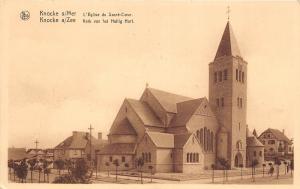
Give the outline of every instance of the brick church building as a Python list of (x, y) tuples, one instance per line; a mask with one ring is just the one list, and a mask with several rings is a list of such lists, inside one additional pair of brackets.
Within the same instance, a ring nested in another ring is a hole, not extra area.
[[(229, 21), (226, 26), (214, 59), (209, 65), (209, 100), (205, 97), (195, 99), (147, 87), (144, 91), (139, 100), (131, 99), (126, 98), (121, 106), (111, 127), (108, 136), (108, 144), (97, 153), (97, 164), (99, 170), (115, 169), (114, 160), (119, 160), (119, 170), (127, 170), (136, 169), (136, 159), (140, 157), (144, 159), (145, 165), (141, 168), (145, 171), (150, 171), (150, 164), (153, 172), (175, 172), (194, 173), (203, 171), (205, 169), (210, 169), (212, 164), (218, 165), (218, 158), (224, 158), (229, 161), (230, 167), (248, 166), (253, 159), (253, 155), (256, 150), (263, 151), (263, 145), (257, 140), (255, 136), (249, 136), (249, 131), (247, 132), (246, 112), (247, 110), (247, 62), (243, 59), (241, 55)], [(264, 161), (263, 152), (261, 156), (255, 157), (260, 163)], [(247, 153), (247, 149), (251, 149), (251, 153)]]

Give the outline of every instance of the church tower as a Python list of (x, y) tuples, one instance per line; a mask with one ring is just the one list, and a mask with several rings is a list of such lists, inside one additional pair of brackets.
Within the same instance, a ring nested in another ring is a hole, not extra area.
[(224, 136), (225, 130), (227, 133), (227, 137), (217, 140), (217, 146), (226, 146), (226, 148), (220, 148), (217, 152), (217, 157), (228, 159), (231, 167), (239, 167), (242, 163), (245, 167), (246, 159), (246, 119), (247, 97), (247, 62), (242, 58), (234, 35), (229, 21), (228, 20), (214, 60), (209, 65), (209, 102), (218, 119), (219, 124), (221, 129), (220, 136)]

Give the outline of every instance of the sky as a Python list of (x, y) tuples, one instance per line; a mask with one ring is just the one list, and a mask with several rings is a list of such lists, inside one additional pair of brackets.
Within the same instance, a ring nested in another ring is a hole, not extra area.
[[(2, 75), (3, 87), (7, 95), (5, 124), (9, 146), (31, 148), (35, 147), (34, 140), (39, 140), (39, 147), (48, 148), (56, 146), (75, 130), (88, 132), (90, 123), (94, 128), (93, 133), (102, 132), (105, 138), (120, 107), (125, 98), (139, 99), (148, 82), (150, 87), (195, 98), (208, 97), (208, 64), (213, 61), (216, 51), (227, 21), (226, 6), (230, 5), (230, 21), (242, 55), (248, 63), (248, 99), (247, 120), (250, 130), (255, 128), (259, 134), (268, 128), (284, 129), (288, 137), (293, 137), (300, 120), (296, 110), (299, 105), (300, 87), (298, 80), (299, 73), (300, 25), (298, 21), (300, 10), (299, 2), (215, 2), (183, 1), (170, 2), (166, 1), (143, 2), (139, 1), (114, 3), (106, 1), (101, 3), (94, 1), (80, 5), (80, 1), (67, 2), (50, 1), (46, 3), (26, 4), (12, 2), (7, 3), (5, 39), (3, 47), (6, 56), (5, 67), (6, 74)], [(60, 10), (71, 9), (80, 12), (87, 10), (101, 12), (127, 12), (133, 14), (134, 24), (84, 24), (80, 23), (70, 24), (40, 24), (38, 15), (40, 10)], [(25, 7), (31, 12), (31, 19), (26, 22), (19, 20), (19, 11)]]

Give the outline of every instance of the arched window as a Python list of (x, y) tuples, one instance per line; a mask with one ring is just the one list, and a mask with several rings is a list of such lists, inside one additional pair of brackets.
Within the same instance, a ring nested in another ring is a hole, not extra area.
[(199, 162), (199, 153), (197, 153), (196, 156), (196, 162)]
[(204, 145), (204, 151), (206, 151), (207, 135), (207, 129), (205, 126), (204, 131), (204, 142), (203, 147)]
[(212, 131), (211, 133), (211, 151), (215, 150), (214, 149), (214, 135)]
[(191, 154), (187, 153), (187, 162), (191, 162), (189, 161), (190, 159), (190, 155)]
[(207, 137), (208, 135), (207, 140), (207, 151), (210, 151), (210, 142), (211, 144), (210, 137), (210, 131), (208, 128), (207, 133)]
[(193, 155), (194, 154), (190, 153), (190, 160), (188, 161), (193, 162)]
[(150, 163), (151, 161), (151, 153), (149, 151), (148, 155), (148, 159)]
[(202, 146), (203, 144), (203, 128), (201, 128), (200, 131), (200, 142)]

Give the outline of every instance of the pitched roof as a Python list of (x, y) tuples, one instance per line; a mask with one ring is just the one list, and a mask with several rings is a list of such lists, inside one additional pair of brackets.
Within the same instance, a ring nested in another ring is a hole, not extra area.
[(8, 160), (21, 160), (25, 158), (30, 158), (36, 156), (33, 154), (28, 154), (26, 153), (26, 149), (24, 148), (8, 148)]
[(148, 131), (145, 133), (147, 133), (149, 137), (155, 145), (156, 147), (163, 148), (174, 148), (174, 136), (173, 134), (157, 132), (152, 132)]
[(112, 143), (114, 144), (109, 144), (105, 145), (102, 149), (99, 150), (98, 154), (108, 154), (106, 155), (115, 154), (135, 154), (136, 144), (132, 143)]
[(153, 126), (157, 126), (162, 127), (163, 125), (159, 119), (156, 116), (150, 108), (145, 102), (142, 102), (138, 100), (132, 99), (126, 99), (127, 101), (136, 113), (143, 123), (144, 125)]
[(128, 119), (126, 118), (122, 120), (116, 127), (112, 127), (113, 130), (110, 131), (110, 135), (135, 135), (137, 134), (135, 130), (132, 126)]
[(277, 129), (273, 129), (269, 128), (263, 132), (259, 137), (263, 135), (262, 134), (266, 132), (270, 132), (274, 135), (277, 140), (281, 140), (287, 142), (288, 144), (292, 144), (291, 140), (287, 137), (284, 133)]
[(192, 134), (193, 133), (185, 133), (181, 134), (178, 134), (174, 135), (174, 144), (175, 148), (183, 148), (184, 144), (185, 145)]
[(217, 52), (215, 58), (216, 59), (220, 57), (227, 56), (239, 56), (241, 57), (240, 51), (239, 49), (234, 35), (230, 24), (231, 23), (227, 22), (223, 35), (219, 44)]
[[(74, 131), (72, 136), (69, 137), (65, 139), (65, 140), (55, 147), (55, 149), (85, 149), (87, 144), (88, 144), (90, 138), (88, 132), (84, 132)], [(92, 135), (92, 145), (96, 148), (102, 147), (103, 143), (103, 140), (99, 140), (95, 138)]]
[(183, 96), (167, 92), (151, 88), (147, 88), (147, 90), (149, 90), (152, 95), (156, 98), (159, 103), (163, 108), (166, 112), (175, 113), (177, 113), (177, 105), (175, 104), (185, 101), (192, 100), (193, 98)]
[(264, 147), (264, 145), (254, 136), (250, 136), (252, 137), (247, 137), (246, 140), (247, 146), (252, 147)]
[(177, 110), (178, 112), (173, 120), (171, 125), (174, 126), (182, 126), (186, 124), (195, 112), (202, 102), (204, 98), (199, 98), (201, 99), (195, 99), (182, 102), (178, 103), (177, 104)]

